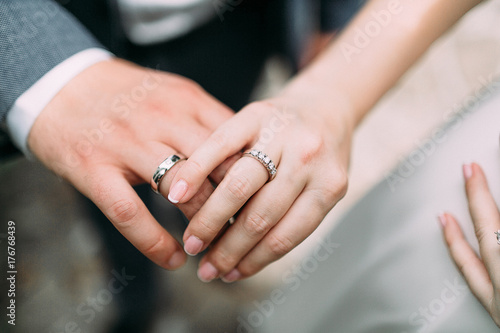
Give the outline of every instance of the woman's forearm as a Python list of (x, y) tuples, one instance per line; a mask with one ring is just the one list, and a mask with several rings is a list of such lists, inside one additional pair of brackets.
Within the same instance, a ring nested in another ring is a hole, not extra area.
[(284, 96), (294, 96), (308, 94), (307, 99), (312, 103), (311, 107), (322, 112), (331, 112), (333, 105), (340, 112), (346, 112), (349, 123), (354, 127), (360, 122), (363, 117), (374, 105), (396, 82), (417, 59), (427, 50), (430, 45), (454, 24), (469, 10), (482, 1), (479, 0), (371, 0), (367, 4), (342, 33), (314, 62), (294, 79), (283, 91)]

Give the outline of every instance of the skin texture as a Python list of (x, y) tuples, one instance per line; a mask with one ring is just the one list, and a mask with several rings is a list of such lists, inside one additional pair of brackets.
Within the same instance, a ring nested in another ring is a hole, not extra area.
[[(255, 160), (244, 158), (235, 163), (214, 193), (191, 221), (183, 237), (186, 253), (195, 254), (206, 248), (228, 219), (239, 211), (235, 224), (228, 229), (201, 261), (198, 275), (204, 282), (220, 277), (227, 282), (239, 280), (254, 274), (273, 261), (283, 256), (313, 232), (329, 210), (343, 197), (347, 187), (347, 172), (352, 133), (363, 117), (384, 94), (427, 49), (433, 42), (479, 1), (429, 0), (415, 1), (371, 0), (332, 44), (286, 86), (278, 96), (248, 106), (220, 127), (193, 154), (174, 177), (170, 191), (170, 199), (175, 202), (185, 203), (190, 201), (206, 178), (219, 163), (235, 153), (255, 147), (268, 155), (279, 168), (276, 178), (267, 184), (267, 171)], [(281, 127), (277, 125), (275, 118), (282, 120)]]
[[(179, 163), (167, 173), (159, 189), (191, 219), (183, 239), (186, 251), (194, 255), (210, 244), (211, 248), (200, 264), (199, 275), (205, 282), (221, 276), (226, 281), (235, 281), (250, 276), (290, 251), (314, 230), (326, 214), (345, 193), (347, 188), (347, 172), (352, 134), (357, 125), (368, 111), (431, 44), (463, 15), (481, 1), (475, 0), (401, 0), (372, 0), (340, 35), (275, 97), (249, 105), (236, 115), (189, 80), (171, 74), (154, 72), (120, 60), (102, 62), (89, 68), (73, 79), (42, 112), (32, 128), (28, 141), (31, 151), (50, 169), (67, 180), (95, 203), (126, 238), (155, 263), (170, 270), (180, 267), (187, 259), (181, 247), (153, 218), (130, 186), (148, 181), (158, 165), (169, 155), (178, 153), (191, 158), (186, 162)], [(267, 172), (259, 162), (247, 157), (238, 159), (246, 148), (258, 148), (268, 154), (278, 167), (278, 176), (267, 184)], [(363, 45), (356, 44), (359, 33), (378, 22), (374, 14), (386, 13), (386, 21), (375, 35), (369, 36)], [(227, 220), (239, 211), (235, 224), (222, 233)], [(220, 184), (214, 194), (208, 178)]]
[[(157, 166), (168, 156), (175, 153), (187, 156), (208, 137), (213, 130), (232, 116), (233, 112), (205, 92), (196, 84), (184, 78), (139, 67), (121, 60), (112, 60), (99, 63), (89, 68), (75, 78), (67, 85), (60, 92), (42, 112), (31, 130), (28, 141), (31, 151), (50, 169), (68, 181), (96, 204), (122, 234), (145, 255), (161, 267), (172, 269), (180, 267), (186, 261), (186, 256), (180, 245), (156, 222), (131, 186), (149, 181)], [(179, 206), (189, 218), (193, 215), (214, 189), (209, 182), (205, 181), (193, 201)], [(166, 198), (171, 178), (183, 163), (179, 162), (165, 176), (159, 188)], [(214, 173), (215, 178), (221, 178), (224, 172), (223, 167)]]
[[(228, 273), (247, 253), (249, 248), (254, 250), (239, 265), (237, 274), (248, 276), (287, 253), (312, 232), (331, 208), (345, 194), (347, 187), (347, 167), (349, 156), (351, 132), (343, 119), (327, 124), (319, 117), (310, 117), (301, 112), (307, 108), (287, 109), (287, 101), (276, 99), (271, 101), (256, 103), (248, 106), (217, 130), (190, 159), (176, 176), (182, 177), (193, 168), (202, 176), (193, 183), (200, 184), (215, 166), (243, 148), (255, 147), (266, 152), (279, 167), (279, 172), (273, 181), (266, 183), (269, 177), (266, 170), (258, 161), (248, 157), (241, 158), (233, 165), (215, 191), (191, 221), (184, 235), (186, 251), (193, 254), (205, 249), (230, 217), (240, 211), (235, 223), (221, 238), (202, 261), (200, 277), (209, 281), (214, 268), (209, 266), (206, 272), (207, 263), (213, 260), (219, 272)], [(188, 239), (193, 235), (204, 244), (193, 248)], [(188, 185), (191, 192), (199, 191), (198, 187)]]
[(500, 249), (495, 236), (493, 232), (500, 229), (500, 214), (496, 204), (489, 190), (485, 174), (479, 165), (473, 164), (464, 166), (465, 188), (469, 204), (469, 210), (475, 229), (476, 236), (479, 242), (480, 256), (473, 250), (465, 238), (460, 226), (452, 215), (447, 213), (440, 216), (440, 221), (443, 228), (443, 235), (451, 256), (467, 282), (472, 292), (490, 314), (496, 324), (500, 327), (500, 272), (496, 263)]

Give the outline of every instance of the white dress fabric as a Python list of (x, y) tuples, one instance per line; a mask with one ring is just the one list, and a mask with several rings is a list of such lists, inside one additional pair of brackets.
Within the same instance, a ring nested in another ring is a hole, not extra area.
[[(477, 162), (484, 168), (495, 199), (500, 204), (500, 94), (492, 91), (494, 84), (486, 91), (484, 98), (468, 101), (476, 106), (459, 112), (449, 119), (443, 130), (427, 141), (427, 145), (417, 149), (385, 179), (369, 192), (340, 222), (326, 239), (326, 243), (336, 244), (333, 250), (314, 254), (304, 259), (294, 273), (283, 276), (284, 283), (271, 293), (268, 299), (255, 304), (253, 311), (240, 318), (240, 331), (291, 332), (344, 332), (397, 333), (424, 332), (455, 333), (460, 332), (479, 333), (500, 332), (489, 316), (472, 294), (448, 254), (437, 219), (440, 212), (451, 212), (457, 217), (473, 247), (478, 249), (468, 211), (461, 166), (465, 163)], [(491, 230), (491, 237), (495, 237), (495, 230)]]

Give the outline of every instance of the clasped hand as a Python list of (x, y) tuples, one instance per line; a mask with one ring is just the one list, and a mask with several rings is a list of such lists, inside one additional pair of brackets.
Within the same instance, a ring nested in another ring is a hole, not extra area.
[[(325, 106), (301, 93), (282, 93), (278, 97), (249, 105), (236, 114), (210, 96), (192, 81), (175, 75), (145, 69), (121, 60), (98, 62), (70, 81), (42, 112), (35, 122), (28, 139), (29, 148), (48, 168), (63, 177), (94, 202), (125, 237), (140, 251), (158, 265), (168, 269), (175, 269), (183, 265), (186, 259), (185, 251), (193, 256), (209, 248), (201, 262), (198, 275), (204, 282), (220, 277), (227, 281), (235, 281), (252, 275), (290, 251), (313, 231), (332, 207), (345, 193), (347, 185), (346, 171), (348, 163), (352, 128), (331, 103)], [(132, 185), (149, 182), (156, 168), (168, 155), (183, 154), (188, 160), (177, 163), (166, 175), (160, 185), (160, 193), (176, 204), (190, 220), (183, 238), (185, 250), (153, 217), (133, 189)], [(251, 147), (265, 152), (277, 166), (277, 177), (270, 182), (267, 169), (254, 158), (242, 158), (242, 152)], [(235, 223), (226, 229), (227, 221), (236, 214)], [(212, 183), (218, 184), (215, 190)]]
[[(213, 170), (228, 158), (249, 149), (255, 149), (266, 153), (277, 167), (276, 177), (271, 182), (267, 169), (255, 158), (242, 157), (233, 164), (218, 186), (198, 212), (192, 218), (184, 234), (185, 251), (193, 256), (211, 246), (201, 262), (198, 275), (204, 282), (220, 277), (227, 283), (253, 275), (267, 265), (285, 255), (312, 233), (336, 202), (342, 198), (347, 188), (347, 168), (350, 146), (350, 128), (341, 117), (331, 118), (335, 111), (328, 109), (322, 115), (320, 107), (298, 95), (284, 93), (275, 98), (251, 104), (224, 123), (196, 150), (176, 174), (172, 182), (169, 199), (174, 202), (187, 203), (198, 193), (203, 183)], [(212, 244), (229, 219), (236, 214), (236, 221)]]

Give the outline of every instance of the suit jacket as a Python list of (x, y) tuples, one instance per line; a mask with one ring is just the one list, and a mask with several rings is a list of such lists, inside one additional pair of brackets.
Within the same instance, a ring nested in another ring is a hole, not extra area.
[(49, 0), (26, 0), (18, 1), (0, 0), (0, 121), (4, 120), (7, 112), (18, 97), (47, 72), (59, 63), (78, 52), (91, 47), (101, 46), (80, 23), (63, 8), (53, 1)]
[[(201, 45), (210, 33), (226, 38), (228, 33), (220, 28), (240, 12), (245, 12), (239, 9), (227, 14), (228, 19), (222, 23), (216, 18), (209, 34), (198, 32), (199, 37), (193, 42), (185, 42), (181, 41), (157, 47), (135, 47), (126, 39), (116, 8), (115, 0), (95, 0), (61, 1), (67, 3), (63, 6), (52, 0), (0, 0), (0, 124), (3, 124), (8, 111), (18, 97), (55, 66), (76, 53), (91, 47), (106, 47), (119, 56), (139, 63), (153, 65), (165, 70), (171, 70), (200, 82), (208, 76), (204, 73), (200, 74), (195, 72), (201, 68), (208, 68), (207, 64), (197, 65), (186, 65), (176, 70), (172, 63), (182, 61), (194, 63), (194, 56), (199, 54), (198, 49), (191, 49), (190, 44)], [(200, 83), (211, 93), (235, 109), (241, 108), (241, 100), (248, 96), (244, 93), (232, 91), (225, 101), (223, 94), (227, 89), (221, 89), (221, 82), (226, 82), (237, 81), (242, 90), (251, 90), (251, 83), (256, 80), (262, 61), (269, 51), (264, 49), (265, 39), (272, 38), (272, 42), (267, 41), (267, 47), (288, 56), (292, 64), (296, 64), (308, 33), (315, 29), (308, 23), (318, 21), (313, 16), (321, 16), (321, 23), (324, 30), (334, 29), (344, 25), (365, 0), (254, 0), (242, 2), (238, 7), (247, 7), (248, 18), (259, 11), (264, 15), (263, 5), (273, 13), (272, 26), (264, 32), (258, 27), (245, 30), (240, 36), (229, 36), (230, 42), (248, 44), (238, 53), (231, 47), (223, 48), (219, 40), (210, 40), (205, 47), (205, 51), (217, 44), (219, 52), (233, 59), (241, 59), (240, 63), (231, 64), (231, 59), (224, 60), (219, 67), (215, 64), (210, 76), (214, 78), (213, 82)], [(240, 14), (238, 25), (252, 24), (245, 14)], [(171, 58), (170, 64), (164, 64), (158, 57), (158, 53)], [(221, 54), (208, 54), (206, 58), (219, 59)], [(239, 70), (224, 74), (231, 65)], [(251, 56), (260, 60), (248, 65)], [(241, 85), (247, 76), (249, 83)], [(234, 29), (233, 35), (237, 34), (238, 29)], [(0, 136), (0, 147), (3, 140)], [(231, 101), (232, 96), (238, 97)], [(256, 36), (252, 38), (250, 32)]]

